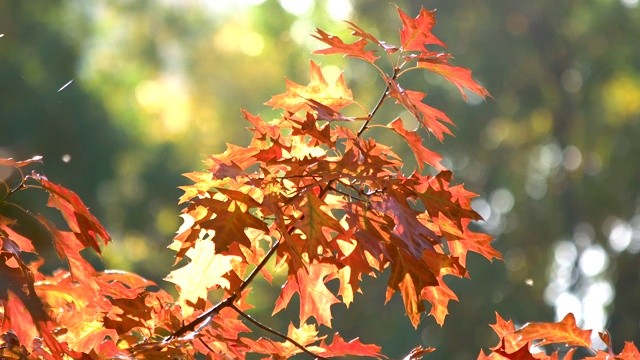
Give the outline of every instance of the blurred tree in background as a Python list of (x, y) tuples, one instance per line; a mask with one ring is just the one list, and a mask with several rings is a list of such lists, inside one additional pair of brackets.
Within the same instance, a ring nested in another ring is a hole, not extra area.
[[(637, 0), (535, 1), (403, 1), (395, 2), (414, 17), (420, 7), (437, 8), (441, 22), (433, 31), (465, 62), (455, 64), (469, 68), (496, 99), (485, 103), (470, 94), (468, 104), (460, 102), (457, 90), (432, 75), (413, 79), (433, 86), (425, 101), (444, 110), (460, 126), (455, 137), (438, 146), (461, 183), (482, 196), (474, 205), (487, 221), (478, 225), (495, 236), (506, 262), (490, 264), (478, 257), (470, 258), (473, 281), (454, 279), (451, 284), (465, 305), (452, 304), (448, 321), (442, 329), (431, 319), (415, 331), (396, 305), (383, 308), (379, 300), (385, 288), (367, 289), (348, 311), (340, 308), (335, 326), (346, 338), (358, 334), (366, 341), (380, 343), (390, 356), (405, 354), (417, 343), (437, 347), (440, 358), (467, 359), (494, 343), (487, 324), (494, 322), (494, 310), (517, 322), (552, 321), (572, 310), (583, 328), (611, 329), (617, 353), (625, 340), (640, 342), (640, 285), (640, 141), (640, 85), (640, 5)], [(270, 109), (260, 105), (282, 89), (284, 75), (299, 83), (307, 82), (309, 51), (323, 46), (308, 35), (320, 27), (329, 32), (345, 34), (343, 19), (355, 21), (377, 35), (392, 36), (398, 27), (394, 6), (372, 0), (118, 1), (59, 0), (44, 2), (5, 0), (0, 6), (0, 156), (22, 159), (41, 153), (47, 164), (44, 171), (50, 178), (78, 192), (116, 239), (106, 251), (107, 266), (134, 271), (159, 281), (173, 265), (172, 252), (165, 249), (180, 223), (177, 186), (189, 183), (179, 174), (203, 168), (199, 161), (208, 154), (224, 151), (225, 142), (244, 144), (249, 140), (239, 108), (270, 118)], [(376, 101), (381, 87), (357, 60), (314, 56), (329, 77), (337, 74), (337, 65), (346, 66), (345, 76), (356, 95)], [(272, 301), (268, 285), (255, 286), (253, 296)], [(377, 319), (363, 317), (370, 309), (381, 309)], [(272, 323), (285, 328), (286, 316), (271, 319)], [(406, 146), (397, 138), (398, 153)]]

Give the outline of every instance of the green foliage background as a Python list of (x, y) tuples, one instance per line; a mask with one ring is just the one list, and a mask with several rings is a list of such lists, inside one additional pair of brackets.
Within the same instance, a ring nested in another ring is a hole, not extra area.
[[(456, 89), (433, 76), (417, 76), (404, 87), (427, 90), (429, 104), (445, 111), (458, 125), (455, 138), (448, 138), (442, 146), (432, 137), (427, 141), (444, 154), (457, 179), (482, 196), (474, 205), (488, 220), (479, 226), (496, 237), (496, 246), (505, 253), (506, 262), (490, 264), (479, 257), (471, 258), (471, 280), (451, 280), (461, 302), (450, 305), (450, 316), (442, 329), (429, 317), (415, 332), (403, 315), (399, 297), (383, 308), (384, 282), (365, 279), (364, 290), (350, 310), (336, 306), (336, 329), (346, 338), (360, 336), (364, 342), (377, 342), (394, 359), (420, 344), (439, 348), (433, 358), (464, 359), (476, 357), (480, 348), (496, 345), (487, 324), (494, 322), (494, 310), (520, 324), (530, 321), (553, 321), (571, 310), (586, 328), (610, 328), (617, 353), (625, 340), (640, 342), (639, 284), (640, 220), (640, 106), (640, 4), (635, 0), (534, 1), (404, 1), (394, 2), (414, 17), (422, 6), (439, 9), (435, 33), (450, 46), (456, 65), (468, 67), (496, 99), (484, 103), (472, 96), (465, 104)], [(245, 145), (249, 140), (239, 108), (268, 117), (273, 113), (261, 104), (284, 89), (284, 78), (307, 83), (309, 58), (324, 65), (329, 76), (346, 67), (345, 75), (357, 98), (373, 106), (384, 86), (372, 70), (356, 60), (308, 55), (322, 45), (307, 35), (317, 28), (347, 36), (343, 17), (393, 44), (400, 24), (394, 6), (374, 0), (332, 1), (91, 1), (69, 0), (36, 1), (4, 0), (0, 6), (0, 156), (21, 159), (38, 154), (45, 156), (44, 174), (79, 193), (113, 235), (115, 243), (106, 250), (106, 267), (136, 271), (159, 282), (171, 270), (173, 253), (165, 248), (180, 224), (177, 186), (188, 183), (179, 174), (200, 169), (202, 157), (225, 150), (225, 142)], [(282, 330), (289, 321), (286, 316), (270, 317), (269, 309), (277, 290), (257, 283), (253, 295), (263, 303), (253, 314)], [(379, 119), (394, 119), (393, 107), (385, 106)], [(19, 194), (23, 206), (43, 200)], [(9, 179), (16, 174), (0, 173), (0, 178)], [(309, 5), (298, 14), (292, 7)]]

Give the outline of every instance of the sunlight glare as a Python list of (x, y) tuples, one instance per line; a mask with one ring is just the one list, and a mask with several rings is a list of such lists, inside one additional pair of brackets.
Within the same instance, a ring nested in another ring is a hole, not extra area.
[(346, 20), (350, 19), (353, 12), (353, 8), (352, 4), (350, 0), (328, 0), (325, 4), (326, 9), (332, 19), (336, 21)]
[(315, 1), (313, 0), (278, 0), (283, 9), (292, 14), (298, 16), (303, 15), (309, 12), (313, 8)]

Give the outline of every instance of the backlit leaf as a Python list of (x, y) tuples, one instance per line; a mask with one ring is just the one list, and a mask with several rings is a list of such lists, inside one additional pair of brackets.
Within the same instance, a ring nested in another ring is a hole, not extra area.
[(339, 37), (328, 34), (321, 29), (317, 29), (317, 35), (311, 35), (315, 38), (330, 46), (331, 47), (325, 49), (315, 50), (312, 54), (321, 54), (325, 55), (332, 54), (343, 54), (346, 56), (358, 58), (362, 59), (371, 63), (375, 62), (378, 58), (373, 51), (368, 51), (364, 49), (368, 43), (367, 39), (362, 38), (351, 44), (345, 44)]
[(241, 260), (239, 256), (223, 255), (215, 253), (215, 245), (210, 241), (202, 240), (198, 240), (193, 248), (187, 251), (185, 255), (192, 260), (187, 265), (171, 272), (165, 279), (177, 285), (180, 293), (179, 302), (183, 307), (183, 314), (191, 313), (187, 309), (192, 307), (186, 303), (196, 304), (199, 299), (205, 299), (209, 290), (216, 288), (230, 288), (230, 282), (223, 276), (233, 269), (232, 263)]
[(310, 83), (307, 87), (286, 79), (287, 89), (285, 93), (273, 96), (273, 98), (264, 104), (276, 108), (280, 108), (292, 113), (309, 109), (308, 100), (313, 99), (334, 110), (338, 111), (342, 108), (353, 103), (353, 96), (351, 91), (347, 87), (343, 75), (339, 75), (335, 83), (329, 84), (322, 73), (320, 66), (311, 60), (311, 68)]
[(431, 30), (436, 23), (435, 15), (435, 11), (428, 11), (422, 8), (419, 14), (416, 18), (411, 18), (399, 8), (397, 8), (398, 13), (402, 22), (403, 27), (400, 31), (401, 46), (404, 51), (424, 51), (426, 45), (433, 44), (445, 47), (447, 46), (435, 36), (432, 34)]

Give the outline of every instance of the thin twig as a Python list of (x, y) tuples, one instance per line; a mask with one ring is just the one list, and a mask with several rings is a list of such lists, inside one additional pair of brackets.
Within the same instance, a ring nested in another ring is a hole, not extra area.
[[(391, 84), (387, 83), (386, 87), (377, 103), (374, 108), (369, 114), (367, 119), (358, 132), (356, 136), (360, 137), (362, 133), (366, 130), (373, 117), (377, 112), (380, 108), (384, 101), (389, 95), (388, 93), (390, 89), (390, 85)], [(393, 74), (391, 79), (394, 80), (397, 78), (398, 73), (401, 69), (396, 67)]]
[(19, 190), (20, 190), (26, 187), (25, 186), (26, 179), (23, 177), (19, 185), (12, 189), (3, 196), (1, 200), (0, 198), (0, 205), (1, 205), (11, 196)]
[(249, 315), (238, 308), (234, 303), (229, 306), (234, 310), (241, 316), (261, 329), (279, 337), (291, 343), (302, 351), (311, 356), (317, 359), (328, 360), (328, 358), (323, 357), (314, 353), (310, 351), (304, 346), (299, 343), (293, 339), (273, 329), (272, 329), (256, 320)]

